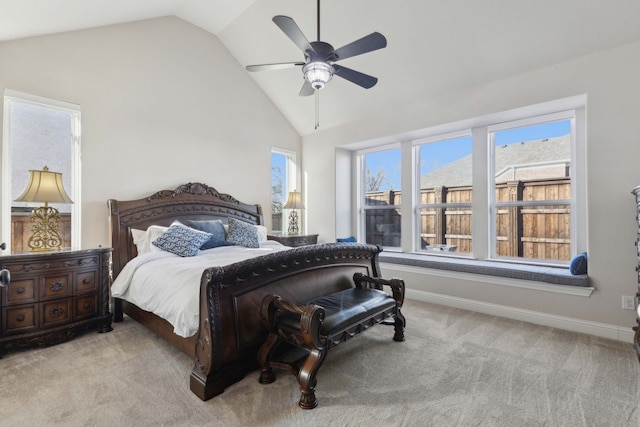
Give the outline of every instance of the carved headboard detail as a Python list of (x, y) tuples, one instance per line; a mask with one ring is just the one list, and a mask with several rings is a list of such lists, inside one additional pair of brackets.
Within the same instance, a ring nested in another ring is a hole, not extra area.
[(145, 230), (152, 225), (159, 225), (168, 226), (176, 219), (181, 221), (194, 220), (206, 220), (219, 219), (226, 223), (230, 217), (261, 226), (264, 222), (261, 205), (243, 203), (228, 194), (221, 193), (214, 188), (202, 183), (189, 183), (178, 186), (173, 190), (162, 190), (144, 198), (126, 201), (120, 201), (113, 199), (107, 200), (110, 214), (110, 227), (111, 245), (114, 249), (113, 254), (113, 273), (115, 278), (127, 262), (138, 254), (131, 237), (131, 229), (138, 229)]

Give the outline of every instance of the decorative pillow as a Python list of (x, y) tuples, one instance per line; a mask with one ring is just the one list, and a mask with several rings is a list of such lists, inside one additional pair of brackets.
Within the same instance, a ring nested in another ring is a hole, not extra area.
[(572, 275), (582, 275), (587, 274), (587, 252), (582, 253), (577, 255), (571, 260), (569, 269)]
[(335, 240), (339, 243), (352, 243), (356, 242), (356, 238), (353, 236), (349, 236), (351, 237), (342, 238), (338, 238)]
[(250, 248), (257, 248), (260, 246), (259, 242), (258, 231), (254, 225), (230, 218), (229, 221), (229, 227), (227, 237), (227, 241), (236, 245), (244, 246)]
[(131, 229), (134, 244), (136, 244), (138, 256), (149, 252), (154, 251), (161, 250), (150, 244), (151, 242), (168, 230), (169, 227), (153, 225), (146, 230)]
[[(263, 242), (268, 240), (268, 230), (266, 226), (260, 225), (254, 225), (257, 231), (258, 235), (259, 242)], [(224, 228), (226, 233), (228, 234), (229, 226), (228, 224), (224, 224)]]
[(209, 249), (221, 246), (226, 246), (233, 245), (227, 241), (224, 226), (221, 220), (198, 221), (190, 220), (186, 221), (186, 225), (194, 229), (208, 233), (213, 236), (206, 242), (203, 245), (200, 249), (203, 250)]
[(183, 257), (188, 257), (197, 255), (201, 246), (210, 239), (212, 235), (186, 226), (177, 221), (175, 221), (166, 232), (152, 242), (153, 245), (161, 249)]

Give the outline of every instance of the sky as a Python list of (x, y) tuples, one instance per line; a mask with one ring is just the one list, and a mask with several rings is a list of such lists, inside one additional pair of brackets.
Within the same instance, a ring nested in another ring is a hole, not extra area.
[[(465, 156), (471, 154), (471, 136), (457, 138), (423, 145), (421, 149), (420, 162), (421, 166), (420, 173), (425, 174), (436, 168)], [(496, 133), (496, 146), (504, 145), (565, 135), (570, 132), (570, 120), (560, 121), (500, 131)], [(401, 177), (400, 162), (401, 153), (399, 148), (380, 152), (366, 154), (366, 164), (374, 175), (382, 167), (388, 182), (383, 183), (382, 190), (399, 189)], [(272, 169), (278, 167), (284, 172), (286, 157), (272, 153)], [(272, 179), (272, 185), (276, 183)]]
[[(471, 154), (471, 136), (457, 138), (426, 144), (421, 147), (420, 154), (420, 171), (421, 175), (429, 172), (439, 167), (458, 159)], [(571, 120), (553, 122), (505, 130), (496, 132), (495, 141), (497, 146), (561, 136), (570, 133)], [(374, 175), (381, 167), (387, 179), (380, 190), (400, 189), (401, 172), (400, 167), (401, 150), (399, 149), (389, 150), (367, 154), (365, 162)]]
[[(275, 153), (272, 152), (271, 156), (272, 174), (272, 187), (277, 185), (277, 179), (283, 179), (286, 175), (285, 171), (286, 169), (286, 156), (281, 154)], [(286, 202), (286, 195), (282, 194), (279, 201), (283, 204)], [(280, 171), (275, 174), (276, 169)]]

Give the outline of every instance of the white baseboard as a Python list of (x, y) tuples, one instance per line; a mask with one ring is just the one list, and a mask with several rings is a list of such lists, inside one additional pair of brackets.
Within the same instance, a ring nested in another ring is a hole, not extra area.
[(406, 298), (452, 307), (493, 315), (550, 327), (582, 333), (629, 343), (633, 343), (634, 332), (631, 328), (621, 327), (615, 325), (586, 321), (578, 319), (500, 305), (440, 294), (406, 288)]

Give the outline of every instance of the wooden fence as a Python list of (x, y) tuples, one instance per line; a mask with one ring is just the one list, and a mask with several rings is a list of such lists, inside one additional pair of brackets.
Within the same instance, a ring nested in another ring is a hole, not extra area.
[[(570, 205), (553, 206), (535, 205), (524, 207), (507, 207), (498, 209), (496, 217), (497, 251), (498, 256), (553, 260), (569, 260), (571, 256), (570, 247)], [(420, 190), (420, 204), (461, 204), (462, 206), (423, 208), (420, 214), (420, 236), (422, 249), (452, 251), (463, 253), (472, 253), (472, 217), (471, 204), (473, 200), (472, 188), (468, 186), (462, 187), (440, 187)], [(496, 198), (497, 202), (510, 201), (533, 201), (570, 200), (570, 179), (516, 181), (496, 185)], [(398, 209), (367, 209), (366, 214), (366, 241), (371, 243), (394, 247), (400, 247), (400, 222), (401, 214)], [(401, 205), (401, 191), (386, 191), (366, 193), (367, 206), (380, 206)]]

